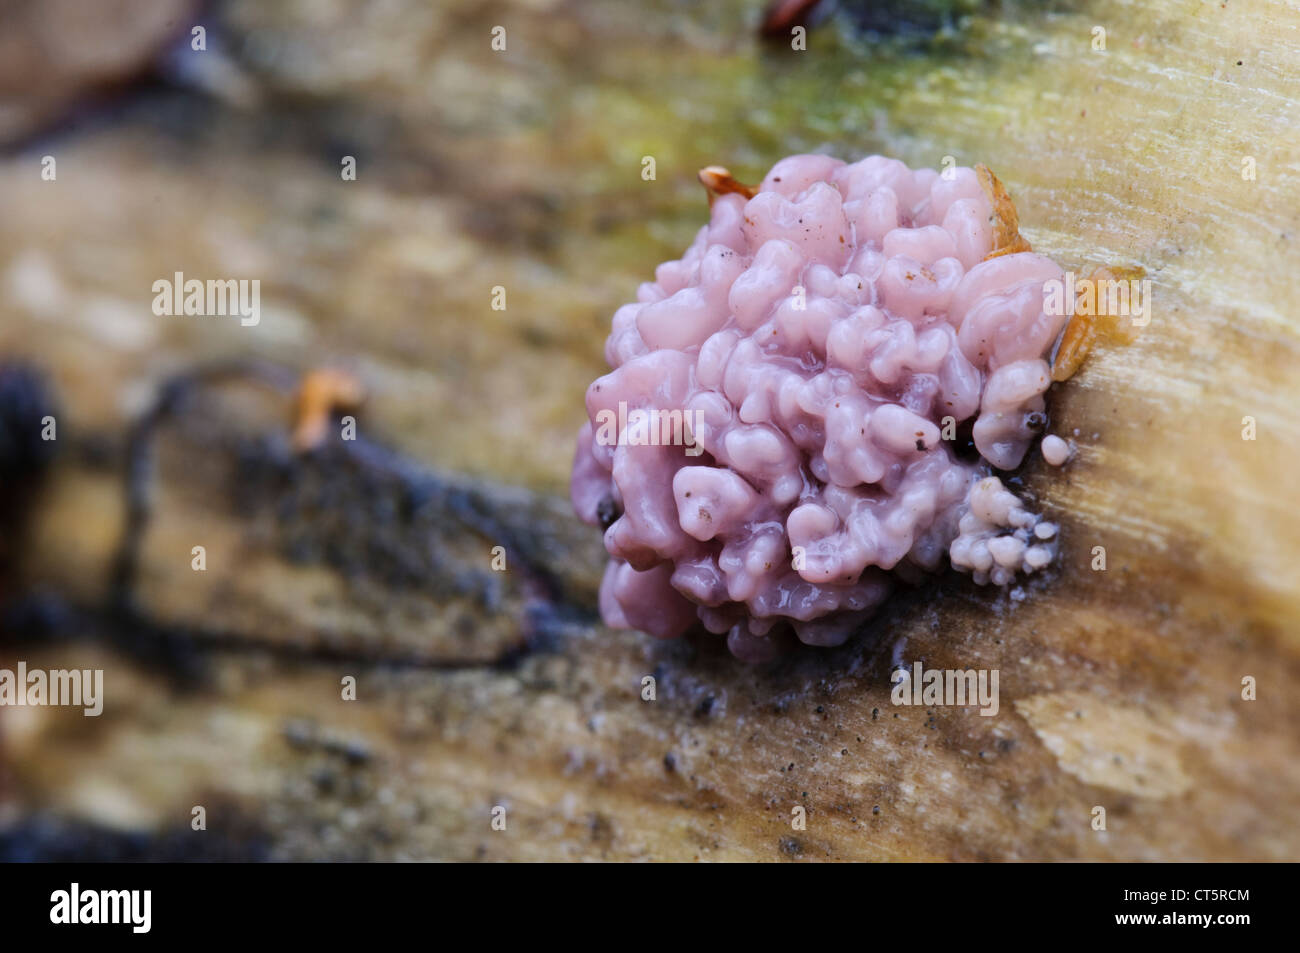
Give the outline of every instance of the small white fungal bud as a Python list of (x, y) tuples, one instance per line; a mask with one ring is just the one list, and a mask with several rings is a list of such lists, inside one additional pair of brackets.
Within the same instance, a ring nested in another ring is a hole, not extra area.
[(1071, 449), (1068, 443), (1057, 435), (1049, 435), (1044, 437), (1040, 448), (1045, 461), (1051, 466), (1061, 466), (1071, 457)]

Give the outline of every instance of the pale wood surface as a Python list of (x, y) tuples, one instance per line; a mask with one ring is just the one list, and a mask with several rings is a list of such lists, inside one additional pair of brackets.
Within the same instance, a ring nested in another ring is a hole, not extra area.
[[(1300, 11), (1286, 3), (1088, 3), (1072, 13), (977, 20), (934, 49), (882, 53), (821, 28), (799, 55), (756, 47), (754, 4), (722, 3), (671, 24), (658, 3), (630, 19), (615, 3), (509, 5), (510, 54), (486, 52), (488, 22), (469, 3), (367, 23), (300, 22), (251, 2), (225, 8), (231, 31), (284, 43), (298, 58), (240, 62), (266, 97), (262, 113), (177, 92), (122, 116), (24, 149), (0, 162), (0, 351), (45, 365), (62, 395), (62, 454), (32, 515), (10, 601), (42, 594), (60, 610), (49, 633), (29, 624), (0, 641), (0, 665), (102, 665), (110, 698), (101, 719), (55, 710), (0, 710), (0, 823), (56, 816), (89, 841), (117, 830), (149, 832), (178, 852), (296, 857), (503, 859), (1300, 859), (1300, 422), (1300, 267)], [(563, 490), (585, 384), (597, 374), (608, 316), (704, 219), (695, 169), (719, 161), (751, 181), (781, 154), (824, 146), (846, 157), (884, 151), (914, 165), (986, 161), (1015, 196), (1025, 237), (1069, 268), (1140, 264), (1154, 281), (1154, 318), (1136, 345), (1097, 354), (1052, 397), (1053, 430), (1078, 433), (1078, 456), (1062, 472), (1031, 464), (1024, 485), (1064, 526), (1062, 565), (1019, 604), (953, 578), (898, 602), (851, 646), (748, 669), (708, 642), (661, 644), (594, 624), (600, 541), (569, 516)], [(412, 468), (395, 474), (335, 453), (301, 463), (288, 457), (288, 398), (244, 381), (201, 389), (159, 431), (153, 517), (141, 540), (135, 616), (112, 615), (111, 565), (122, 540), (124, 435), (163, 378), (220, 356), (254, 356), (298, 369), (343, 359), (371, 386), (361, 431)], [(173, 273), (262, 276), (264, 321), (258, 328), (151, 316), (151, 282)], [(891, 707), (887, 679), (892, 654), (930, 666), (1000, 670), (1001, 712)], [(354, 148), (362, 159), (357, 183), (340, 183), (337, 155)], [(58, 155), (58, 183), (38, 181), (38, 158)], [(209, 807), (209, 831), (188, 832), (191, 805)], [(511, 549), (507, 573), (489, 571), (491, 546)], [(358, 676), (359, 700), (339, 701), (342, 675)], [(487, 307), (492, 285), (510, 290), (505, 313)], [(208, 572), (189, 569), (194, 544), (208, 547)], [(508, 831), (489, 831), (489, 811), (507, 806)], [(1092, 26), (1107, 27), (1107, 52), (1090, 50)], [(641, 677), (654, 673), (658, 700), (639, 699)], [(657, 156), (657, 181), (639, 179), (644, 154)], [(1108, 809), (1108, 831), (1090, 829), (1092, 807)], [(807, 831), (790, 829), (792, 806), (807, 808)], [(1258, 678), (1258, 701), (1240, 700), (1246, 675)], [(1106, 547), (1107, 570), (1090, 569), (1092, 547)], [(1242, 417), (1257, 419), (1258, 440), (1242, 441)]]

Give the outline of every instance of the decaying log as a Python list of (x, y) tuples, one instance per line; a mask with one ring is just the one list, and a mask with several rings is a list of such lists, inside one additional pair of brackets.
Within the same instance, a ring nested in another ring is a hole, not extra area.
[[(978, 14), (932, 44), (899, 52), (829, 23), (790, 56), (741, 31), (763, 4), (726, 3), (685, 36), (669, 19), (680, 4), (644, 4), (631, 24), (604, 2), (559, 17), (521, 3), (509, 27), (535, 59), (493, 58), (476, 4), (449, 3), (427, 17), (379, 11), (360, 30), (347, 11), (240, 2), (220, 5), (227, 30), (274, 39), (284, 55), (240, 63), (262, 88), (264, 117), (206, 103), (196, 128), (194, 93), (153, 89), (113, 123), (57, 142), (59, 181), (44, 184), (28, 151), (0, 161), (0, 353), (44, 367), (59, 398), (59, 452), (5, 546), (19, 556), (4, 580), (0, 666), (103, 667), (109, 698), (99, 719), (66, 709), (0, 708), (0, 856), (528, 859), (1300, 859), (1300, 453), (1300, 274), (1295, 267), (1300, 224), (1299, 12), (1276, 3), (1094, 2), (1065, 13)], [(1017, 598), (952, 577), (898, 598), (849, 645), (746, 668), (708, 638), (662, 643), (597, 624), (600, 535), (572, 518), (563, 491), (586, 383), (600, 373), (609, 314), (704, 221), (696, 170), (719, 162), (753, 182), (781, 155), (824, 146), (846, 157), (881, 151), (917, 165), (988, 163), (1014, 197), (1024, 238), (1071, 270), (1140, 265), (1152, 282), (1152, 322), (1131, 346), (1099, 350), (1051, 395), (1051, 430), (1074, 441), (1075, 457), (1060, 471), (1031, 458), (1020, 488), (1062, 525), (1062, 562)], [(346, 359), (368, 389), (357, 441), (297, 453), (291, 439), (292, 385), (304, 370)], [(174, 273), (263, 278), (261, 324), (151, 315), (151, 282)], [(890, 704), (893, 661), (1000, 672), (1000, 711)], [(202, 369), (224, 362), (278, 370), (205, 379)], [(362, 156), (356, 182), (339, 181), (339, 152)], [(208, 807), (208, 830), (190, 830), (192, 806)], [(640, 178), (644, 154), (657, 155), (657, 180)], [(508, 289), (508, 308), (490, 308), (493, 287)]]

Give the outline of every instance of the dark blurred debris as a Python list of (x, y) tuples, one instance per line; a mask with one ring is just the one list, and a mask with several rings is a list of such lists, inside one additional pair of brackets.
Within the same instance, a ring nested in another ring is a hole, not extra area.
[(139, 542), (147, 526), (150, 509), (149, 493), (153, 459), (151, 451), (154, 435), (161, 423), (177, 412), (178, 406), (202, 385), (235, 377), (250, 377), (262, 380), (285, 390), (293, 379), (289, 372), (262, 362), (235, 361), (209, 364), (175, 376), (164, 382), (154, 403), (131, 428), (128, 438), (125, 480), (126, 518), (122, 544), (112, 570), (111, 586), (117, 610), (129, 610), (129, 596), (137, 565)]
[(209, 810), (210, 830), (194, 831), (187, 824), (154, 834), (139, 832), (124, 832), (97, 825), (67, 820), (54, 815), (37, 814), (11, 827), (0, 829), (0, 863), (230, 862), (254, 862), (270, 860), (270, 838), (258, 823), (224, 806)]
[(24, 525), (42, 477), (55, 455), (58, 445), (58, 406), (52, 387), (45, 375), (28, 364), (9, 361), (0, 364), (0, 596), (4, 591), (4, 580), (9, 576), (21, 547)]
[[(201, 403), (211, 389), (242, 379), (270, 385), (277, 392), (288, 393), (295, 375), (287, 368), (259, 362), (234, 362), (202, 366), (164, 382), (154, 403), (131, 428), (125, 462), (126, 528), (113, 564), (110, 606), (112, 641), (147, 661), (153, 655), (192, 673), (195, 651), (252, 649), (317, 661), (360, 659), (376, 665), (438, 668), (509, 667), (529, 652), (553, 649), (568, 626), (591, 623), (594, 593), (566, 581), (553, 564), (557, 527), (533, 495), (436, 474), (369, 439), (327, 440), (308, 455), (292, 453), (286, 432), (237, 433), (212, 420), (214, 407)], [(159, 432), (166, 422), (178, 423), (175, 436), (211, 462), (204, 468), (223, 492), (235, 522), (271, 530), (257, 542), (290, 564), (325, 566), (387, 601), (412, 592), (459, 619), (464, 652), (395, 651), (391, 645), (369, 651), (363, 645), (266, 641), (246, 633), (224, 632), (220, 624), (163, 625), (153, 621), (135, 593), (144, 541), (151, 518)], [(517, 632), (514, 642), (482, 641), (482, 628), (489, 619), (496, 628)], [(495, 545), (509, 565), (510, 575), (489, 569), (488, 556)], [(494, 654), (483, 654), (488, 645), (499, 645)]]
[(12, 494), (14, 486), (38, 476), (50, 463), (58, 446), (57, 440), (43, 437), (49, 418), (57, 428), (58, 408), (52, 386), (44, 374), (30, 365), (18, 362), (0, 362), (0, 484), (6, 495)]
[(932, 34), (937, 31), (956, 27), (961, 19), (991, 5), (991, 0), (840, 0), (839, 6), (840, 14), (855, 33), (881, 37)]
[(826, 0), (773, 0), (766, 9), (760, 25), (760, 33), (763, 37), (775, 39), (788, 39), (794, 27), (799, 26), (809, 27), (824, 15), (826, 8), (831, 4)]
[(991, 0), (773, 0), (767, 8), (760, 25), (760, 35), (771, 40), (789, 40), (795, 27), (802, 26), (810, 30), (834, 17), (845, 25), (852, 34), (866, 37), (921, 36), (956, 27), (962, 18), (991, 5)]
[(126, 84), (148, 72), (162, 51), (170, 44), (190, 34), (191, 20), (202, 6), (195, 0), (3, 0), (0, 4), (0, 145), (12, 144), (59, 120), (70, 108), (87, 99)]
[(256, 81), (237, 63), (228, 49), (224, 32), (210, 20), (204, 20), (205, 38), (204, 50), (198, 51), (193, 49), (188, 36), (181, 42), (172, 44), (158, 63), (159, 71), (165, 79), (179, 86), (193, 89), (222, 103), (238, 109), (253, 110), (263, 106), (262, 92)]

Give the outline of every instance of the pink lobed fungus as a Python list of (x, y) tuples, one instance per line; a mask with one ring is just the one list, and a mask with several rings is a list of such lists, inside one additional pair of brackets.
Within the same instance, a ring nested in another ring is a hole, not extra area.
[[(675, 638), (696, 624), (725, 637), (732, 653), (751, 662), (771, 657), (786, 626), (807, 644), (838, 645), (884, 601), (896, 581), (918, 582), (948, 563), (982, 583), (1001, 585), (1049, 565), (1055, 556), (1056, 528), (1028, 510), (993, 472), (1016, 468), (1045, 422), (1043, 396), (1053, 377), (1047, 359), (1067, 319), (1044, 308), (1044, 283), (1063, 276), (1055, 262), (1026, 250), (1005, 192), (987, 169), (913, 170), (896, 160), (875, 156), (851, 164), (816, 154), (779, 161), (756, 190), (741, 186), (714, 166), (701, 175), (714, 194), (710, 220), (680, 260), (663, 263), (631, 302), (616, 311), (604, 352), (612, 371), (589, 386), (570, 489), (578, 517), (604, 528), (609, 559), (599, 603), (606, 623)], [(978, 455), (960, 454), (958, 431), (971, 438)]]

